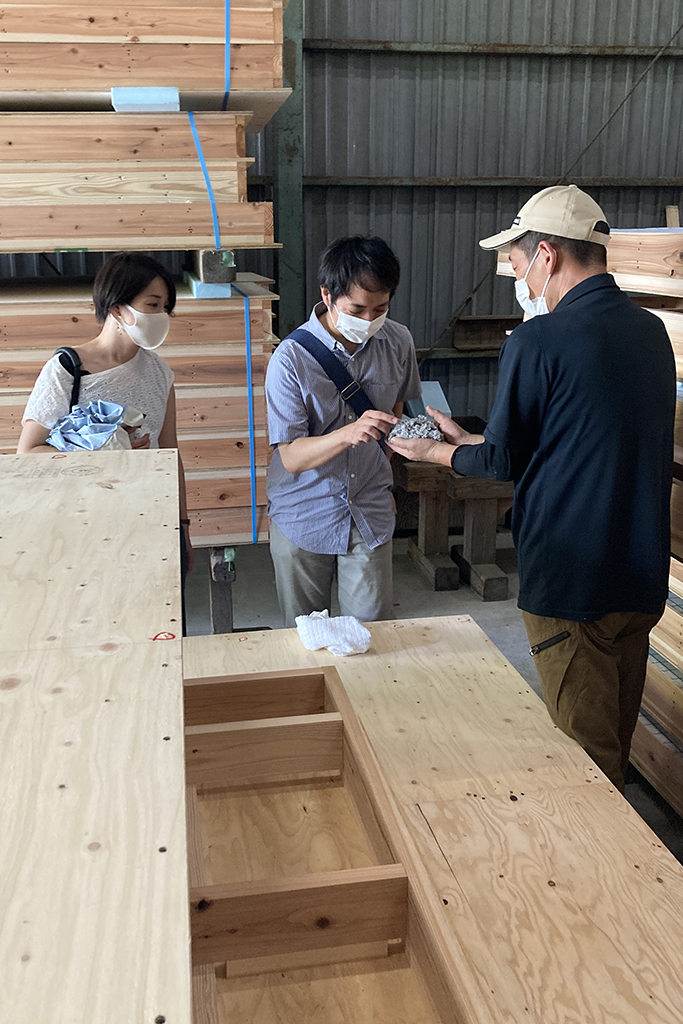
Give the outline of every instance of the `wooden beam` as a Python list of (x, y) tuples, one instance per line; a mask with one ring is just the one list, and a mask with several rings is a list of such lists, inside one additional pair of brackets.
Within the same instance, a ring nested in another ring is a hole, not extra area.
[(188, 785), (238, 785), (246, 782), (273, 781), (299, 775), (323, 773), (330, 775), (341, 772), (343, 724), (339, 713), (331, 713), (264, 720), (187, 727), (185, 731), (186, 773)]
[(683, 688), (658, 669), (652, 662), (648, 662), (647, 673), (643, 695), (643, 710), (683, 749)]
[[(197, 152), (187, 113), (129, 114), (111, 111), (53, 111), (49, 113), (0, 112), (0, 148), (6, 170), (17, 162), (35, 161), (37, 166), (44, 161), (65, 161), (70, 163), (94, 160), (111, 162), (126, 161), (150, 162), (157, 161), (197, 160)], [(206, 161), (227, 161), (245, 157), (245, 127), (251, 116), (247, 113), (210, 111), (195, 113), (195, 123)]]
[(652, 723), (640, 714), (633, 738), (630, 759), (635, 766), (659, 794), (667, 801), (677, 814), (683, 816), (683, 751), (679, 748)]
[(321, 949), (308, 950), (294, 953), (289, 952), (268, 956), (259, 956), (243, 960), (226, 961), (225, 966), (221, 965), (220, 976), (228, 978), (263, 975), (276, 972), (281, 973), (310, 968), (386, 958), (389, 954), (388, 942), (380, 941)]
[(269, 956), (406, 937), (408, 887), (406, 874), (400, 864), (374, 867), (309, 875), (277, 881), (203, 887), (191, 891), (192, 958), (195, 964), (213, 963), (219, 960), (242, 960), (257, 956)]
[[(199, 546), (221, 545), (247, 543), (252, 543), (251, 508), (245, 505), (241, 507), (190, 510), (189, 515), (192, 521), (191, 532), (193, 544)], [(269, 521), (266, 504), (257, 505), (257, 529), (259, 542), (268, 541), (269, 531)]]
[[(108, 90), (115, 86), (174, 86), (181, 90), (223, 90), (225, 46), (223, 42), (207, 43), (153, 43), (141, 45), (134, 43), (84, 43), (73, 46), (67, 42), (3, 42), (0, 51), (4, 74), (1, 82), (3, 90)], [(276, 89), (282, 86), (281, 48), (273, 44), (254, 44), (243, 48), (231, 46), (231, 81), (236, 89)]]
[(298, 716), (318, 715), (326, 711), (324, 698), (325, 674), (319, 670), (301, 669), (272, 674), (242, 675), (186, 680), (184, 686), (185, 727), (223, 723), (253, 721)]
[[(154, 203), (149, 205), (129, 204), (107, 205), (105, 213), (99, 206), (19, 206), (4, 208), (0, 211), (0, 252), (29, 252), (77, 248), (99, 251), (123, 248), (140, 249), (177, 249), (210, 247), (215, 239), (211, 206), (207, 201), (181, 204)], [(216, 203), (222, 241), (232, 247), (240, 243), (258, 248), (273, 242), (273, 219), (271, 203)]]
[[(223, 7), (200, 1), (196, 7), (186, 1), (182, 6), (161, 1), (158, 6), (118, 6), (115, 2), (105, 8), (98, 5), (94, 8), (79, 3), (25, 4), (6, 3), (3, 8), (3, 42), (140, 43), (224, 42), (225, 36), (225, 16)], [(276, 42), (276, 14), (282, 15), (275, 4), (264, 6), (231, 6), (230, 42), (235, 46)]]
[[(215, 967), (209, 964), (192, 966), (192, 1024), (219, 1024), (217, 1001)], [(204, 885), (204, 872), (201, 825), (196, 787), (186, 786), (186, 806), (188, 853), (188, 876), (190, 889)]]

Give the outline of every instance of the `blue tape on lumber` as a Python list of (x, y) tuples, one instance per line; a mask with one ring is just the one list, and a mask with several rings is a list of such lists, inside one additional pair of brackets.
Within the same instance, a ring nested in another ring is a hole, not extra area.
[(205, 181), (212, 214), (216, 250), (221, 248), (220, 235), (220, 230), (216, 203), (213, 191), (207, 166), (205, 161), (201, 144), (197, 130), (193, 112), (189, 111), (188, 116), (195, 144), (198, 157)]
[(244, 310), (246, 349), (247, 383), (250, 465), (251, 500), (252, 526), (252, 541), (255, 545), (258, 541), (256, 501), (255, 433), (254, 424), (253, 395), (252, 360), (250, 318), (250, 305), (248, 296), (233, 284), (233, 290), (243, 296), (244, 302)]
[(225, 0), (225, 42), (224, 73), (225, 77), (224, 84), (224, 96), (221, 110), (226, 111), (227, 109), (231, 83), (230, 78), (231, 73), (230, 66), (231, 52), (230, 54), (231, 38), (231, 15), (230, 0)]

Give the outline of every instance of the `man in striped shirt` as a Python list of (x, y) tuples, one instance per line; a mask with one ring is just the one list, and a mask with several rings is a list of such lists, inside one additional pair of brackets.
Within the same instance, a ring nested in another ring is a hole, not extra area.
[(337, 574), (340, 611), (366, 622), (391, 617), (393, 608), (391, 542), (396, 518), (388, 453), (380, 443), (402, 412), (404, 401), (420, 396), (421, 390), (413, 340), (408, 329), (386, 317), (399, 280), (401, 266), (383, 239), (357, 236), (335, 240), (321, 255), (319, 274), (321, 297), (303, 328), (337, 358), (353, 380), (358, 382), (374, 407), (357, 416), (316, 358), (293, 337), (283, 339), (270, 362), (266, 379), (269, 435), (274, 451), (268, 477), (271, 544), (279, 602), (287, 626), (293, 626), (296, 616), (330, 608), (332, 585)]

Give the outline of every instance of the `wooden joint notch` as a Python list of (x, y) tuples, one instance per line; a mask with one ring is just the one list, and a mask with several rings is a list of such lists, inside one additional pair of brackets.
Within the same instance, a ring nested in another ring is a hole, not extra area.
[(262, 673), (189, 679), (184, 683), (184, 706), (186, 727), (233, 722), (250, 722), (261, 719), (271, 719), (291, 716), (314, 715), (325, 711), (325, 675), (319, 670), (288, 670), (275, 673)]
[(335, 713), (186, 727), (185, 731), (186, 779), (188, 785), (237, 785), (249, 782), (276, 781), (298, 775), (335, 774), (341, 773), (343, 753), (343, 722), (340, 713)]
[(264, 881), (202, 887), (190, 891), (190, 908), (193, 964), (198, 965), (395, 939), (405, 939), (407, 927), (408, 881), (401, 864), (308, 875), (271, 882)]

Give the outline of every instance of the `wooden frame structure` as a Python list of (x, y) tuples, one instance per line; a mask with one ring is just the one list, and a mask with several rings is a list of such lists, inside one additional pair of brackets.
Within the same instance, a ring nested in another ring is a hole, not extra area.
[(320, 1019), (358, 1024), (550, 1024), (617, 1019), (624, 1024), (677, 1024), (683, 997), (677, 951), (683, 940), (683, 870), (573, 741), (555, 730), (543, 706), (469, 617), (373, 623), (371, 650), (330, 667), (330, 653), (305, 651), (294, 629), (191, 639), (179, 642), (179, 555), (177, 537), (177, 466), (172, 451), (8, 456), (0, 488), (11, 517), (0, 541), (6, 607), (0, 680), (0, 763), (6, 781), (0, 835), (0, 979), (4, 1013), (12, 1024), (147, 1021), (157, 1024), (319, 1024)]
[[(191, 843), (209, 876), (191, 895), (196, 997), (206, 1021), (314, 1022), (323, 1003), (331, 1019), (408, 1024), (481, 1024), (565, 1022), (580, 1005), (581, 1021), (602, 1021), (605, 1005), (626, 1024), (675, 1022), (681, 981), (647, 907), (652, 899), (671, 926), (683, 932), (676, 909), (683, 898), (683, 870), (578, 747), (554, 729), (543, 707), (468, 618), (372, 624), (373, 648), (362, 658), (339, 660), (332, 670), (326, 652), (304, 653), (294, 630), (185, 640), (186, 704), (192, 738), (204, 714), (210, 731), (224, 712), (232, 719), (264, 709), (249, 727), (273, 731), (275, 753), (289, 706), (291, 733), (341, 718), (343, 754), (330, 750), (311, 781), (298, 772), (285, 781), (279, 755), (264, 774), (263, 746), (255, 752), (254, 781), (248, 784), (249, 758), (233, 787), (215, 789), (206, 778), (197, 795), (196, 831)], [(336, 872), (316, 871), (316, 839), (334, 833)], [(340, 787), (354, 814), (320, 810), (321, 792), (339, 794)], [(370, 892), (372, 930), (368, 931), (355, 892)], [(363, 948), (349, 946), (348, 917), (360, 918), (354, 935)], [(361, 976), (364, 988), (349, 1002), (348, 979)], [(220, 951), (221, 963), (212, 970), (205, 963)], [(338, 851), (347, 836), (351, 863)], [(220, 665), (229, 665), (234, 675), (215, 676)], [(207, 974), (213, 993), (205, 999)], [(639, 953), (631, 957), (631, 935)], [(253, 939), (267, 932), (263, 946)], [(358, 850), (357, 828), (365, 844)]]

